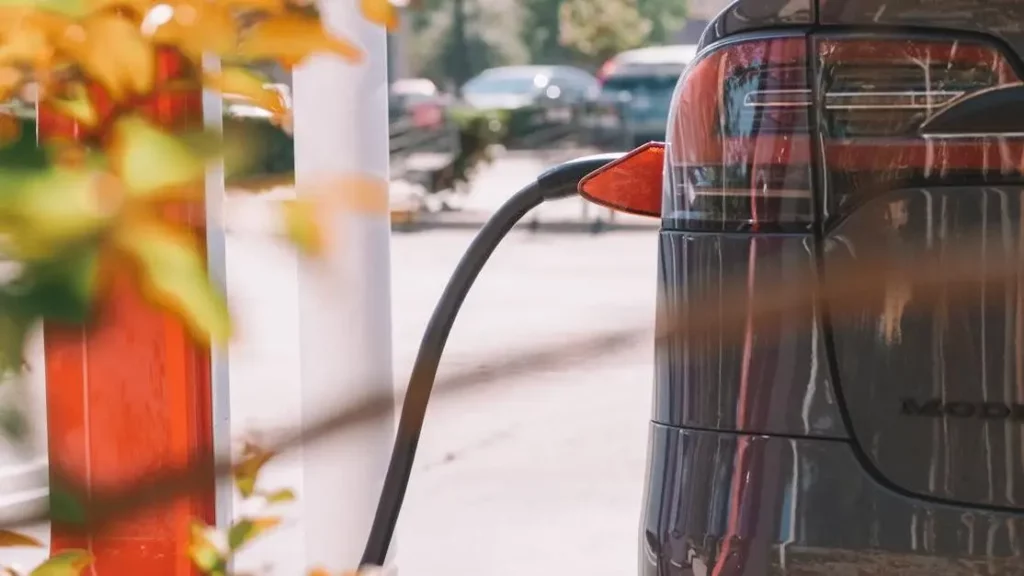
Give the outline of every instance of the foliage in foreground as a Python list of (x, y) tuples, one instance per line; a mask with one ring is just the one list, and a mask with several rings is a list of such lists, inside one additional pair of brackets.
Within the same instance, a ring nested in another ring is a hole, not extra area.
[[(360, 47), (325, 30), (316, 9), (303, 0), (6, 0), (0, 4), (0, 120), (0, 183), (0, 257), (16, 265), (13, 278), (0, 286), (0, 374), (21, 370), (25, 338), (39, 321), (79, 324), (88, 323), (112, 277), (128, 271), (136, 287), (156, 305), (175, 312), (200, 342), (223, 344), (231, 335), (231, 320), (224, 297), (207, 277), (205, 255), (188, 211), (203, 201), (205, 173), (210, 162), (247, 154), (242, 141), (226, 141), (222, 134), (208, 132), (181, 111), (169, 123), (159, 102), (172, 94), (209, 89), (270, 111), (275, 124), (289, 130), (292, 113), (281, 94), (244, 65), (272, 60), (289, 70), (313, 53), (330, 53), (354, 65), (364, 58)], [(230, 556), (278, 524), (280, 518), (262, 513), (239, 518), (225, 535), (197, 522), (190, 554), (196, 566), (211, 576), (223, 576)], [(256, 476), (270, 455), (250, 445), (236, 470), (235, 484), (242, 498), (272, 506), (294, 499), (290, 490), (265, 493), (256, 488)], [(323, 241), (313, 208), (291, 203), (281, 217), (299, 248), (315, 254)], [(31, 572), (31, 576), (75, 576), (94, 560), (85, 550), (62, 550)], [(375, 24), (395, 26), (397, 10), (386, 0), (360, 0), (361, 13)], [(53, 136), (38, 146), (19, 127), (38, 101), (40, 130)], [(32, 538), (10, 531), (0, 531), (0, 548), (41, 545)], [(223, 66), (216, 72), (202, 69), (203, 54), (219, 56)]]

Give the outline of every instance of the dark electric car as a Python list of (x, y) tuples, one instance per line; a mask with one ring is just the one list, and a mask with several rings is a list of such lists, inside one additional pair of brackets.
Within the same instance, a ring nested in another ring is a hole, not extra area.
[[(447, 332), (478, 270), (505, 233), (533, 206), (576, 193), (614, 209), (660, 218), (658, 329), (647, 475), (639, 537), (639, 573), (644, 576), (909, 576), (1024, 575), (1024, 212), (1024, 0), (738, 0), (713, 19), (673, 91), (664, 143), (648, 143), (629, 153), (584, 157), (549, 170), (509, 200), (480, 232), (453, 276), (423, 339), (367, 553), (367, 563), (383, 563), (408, 479), (419, 430)], [(765, 294), (787, 306), (774, 316), (755, 313)], [(964, 270), (969, 261), (975, 283), (932, 270)], [(867, 262), (887, 264), (861, 276)], [(690, 330), (666, 330), (683, 318)]]
[[(679, 336), (658, 347), (648, 475), (640, 533), (640, 572), (645, 575), (1024, 575), (1024, 292), (1016, 282), (981, 291), (970, 304), (914, 306), (915, 294), (893, 288), (886, 302), (846, 312), (847, 322), (830, 320), (828, 299), (807, 298), (804, 312), (783, 323), (749, 321), (743, 337)], [(660, 308), (686, 307), (692, 295), (745, 286), (747, 297), (724, 305), (742, 308), (772, 283), (806, 274), (825, 279), (860, 255), (881, 250), (913, 258), (939, 256), (983, 228), (994, 238), (976, 258), (996, 263), (1024, 245), (1024, 90), (1024, 0), (739, 0), (715, 17), (700, 41), (699, 52), (678, 81), (666, 135), (660, 241)]]

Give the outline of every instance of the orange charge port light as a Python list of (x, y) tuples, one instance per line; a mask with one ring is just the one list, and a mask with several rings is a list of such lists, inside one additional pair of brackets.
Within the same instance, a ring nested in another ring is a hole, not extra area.
[(665, 150), (665, 144), (661, 142), (650, 142), (635, 149), (624, 156), (585, 176), (579, 183), (578, 190), (582, 197), (589, 201), (616, 211), (651, 217), (660, 217), (662, 205), (662, 180)]

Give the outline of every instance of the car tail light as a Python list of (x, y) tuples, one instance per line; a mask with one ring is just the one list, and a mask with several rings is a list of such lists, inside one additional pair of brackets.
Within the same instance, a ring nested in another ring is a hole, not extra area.
[(688, 229), (727, 231), (765, 231), (780, 228), (808, 229), (814, 222), (811, 156), (811, 87), (808, 76), (807, 42), (805, 38), (775, 38), (729, 44), (706, 55), (688, 67), (676, 89), (674, 110), (669, 120), (663, 218)]
[(1024, 140), (1001, 138), (923, 138), (919, 131), (921, 124), (944, 108), (978, 91), (1021, 81), (1017, 73), (998, 48), (975, 40), (938, 41), (914, 37), (885, 39), (836, 36), (818, 39), (815, 44), (823, 178), (823, 217), (837, 216), (875, 194), (895, 189), (933, 184), (953, 185), (994, 184), (1020, 179)]
[(922, 123), (940, 110), (978, 91), (1022, 80), (998, 48), (978, 41), (863, 37), (835, 35), (808, 42), (804, 37), (762, 39), (728, 44), (705, 55), (689, 67), (677, 88), (668, 135), (664, 218), (686, 229), (732, 231), (800, 230), (809, 228), (815, 217), (812, 170), (816, 156), (822, 163), (822, 208), (825, 218), (873, 192), (936, 182), (955, 184), (1006, 182), (1007, 177), (1020, 180), (1024, 158), (1024, 139), (988, 138), (963, 139), (924, 138), (918, 133)]
[(601, 66), (596, 75), (597, 80), (598, 79), (599, 83), (603, 83), (607, 78), (616, 68), (616, 63), (614, 58), (608, 60)]

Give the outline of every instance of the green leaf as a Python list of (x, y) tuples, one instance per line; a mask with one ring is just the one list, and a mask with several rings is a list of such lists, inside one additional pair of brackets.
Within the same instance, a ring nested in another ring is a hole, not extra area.
[(19, 372), (25, 363), (24, 353), (26, 341), (31, 324), (31, 319), (13, 306), (11, 299), (0, 299), (0, 378), (8, 374)]
[(291, 502), (296, 500), (296, 495), (291, 489), (282, 489), (263, 495), (269, 504), (274, 504)]
[(0, 8), (15, 7), (32, 7), (69, 16), (81, 16), (87, 13), (87, 3), (83, 0), (0, 0)]
[(7, 189), (7, 195), (0, 198), (0, 234), (6, 236), (3, 248), (9, 255), (19, 259), (36, 259), (49, 258), (67, 247), (77, 245), (100, 232), (111, 223), (118, 209), (118, 190), (110, 188), (112, 182), (99, 179), (98, 174), (88, 170), (56, 168), (45, 171), (0, 171), (0, 179)]
[[(36, 143), (36, 123), (34, 119), (19, 118), (21, 137), (13, 142), (0, 146), (0, 168), (24, 170), (35, 169), (43, 169), (50, 166), (49, 156), (45, 148)], [(8, 191), (4, 189), (0, 195)]]
[(189, 557), (198, 569), (206, 574), (224, 574), (227, 562), (222, 552), (213, 542), (209, 535), (210, 528), (198, 522), (193, 522), (191, 528), (191, 538), (188, 552)]
[(138, 278), (145, 295), (157, 305), (173, 311), (185, 321), (196, 338), (204, 342), (225, 343), (231, 335), (231, 323), (225, 297), (214, 288), (208, 277), (205, 261), (197, 241), (191, 235), (154, 222), (125, 223), (119, 231), (117, 242), (121, 250), (133, 257), (138, 268)]
[(38, 548), (43, 547), (43, 543), (32, 537), (16, 532), (8, 530), (0, 529), (0, 548), (15, 547), (31, 547)]
[(97, 293), (99, 278), (99, 254), (100, 246), (98, 242), (84, 242), (79, 245), (65, 250), (60, 256), (51, 259), (31, 261), (25, 264), (22, 274), (9, 286), (10, 299), (0, 303), (19, 313), (18, 319), (27, 319), (26, 325), (37, 318), (79, 325), (87, 320)]
[(85, 550), (79, 550), (71, 549), (62, 551), (54, 555), (32, 571), (29, 576), (80, 576), (84, 570), (92, 564), (94, 559), (91, 553)]
[(193, 185), (201, 182), (205, 175), (207, 158), (193, 150), (185, 140), (163, 130), (140, 117), (130, 116), (117, 121), (112, 128), (112, 138), (110, 148), (110, 161), (114, 171), (118, 174), (129, 193), (141, 196), (164, 190)]
[(49, 508), (51, 521), (57, 523), (71, 525), (83, 525), (86, 520), (86, 515), (84, 506), (80, 503), (76, 497), (68, 491), (58, 486), (51, 486), (49, 497)]
[(281, 523), (281, 519), (276, 517), (269, 518), (243, 519), (232, 526), (229, 532), (228, 539), (229, 546), (232, 551), (236, 551), (257, 537), (269, 530), (277, 526)]
[(320, 255), (324, 249), (325, 240), (320, 218), (321, 209), (317, 204), (306, 199), (294, 199), (283, 202), (281, 206), (286, 236), (303, 254), (311, 256)]
[(233, 473), (233, 477), (236, 487), (243, 498), (250, 498), (255, 492), (255, 486), (259, 473), (264, 465), (272, 458), (272, 454), (253, 444), (247, 444), (242, 453), (242, 459), (234, 468)]
[(21, 442), (25, 440), (29, 429), (27, 419), (23, 411), (15, 407), (7, 406), (0, 406), (0, 434), (9, 440), (17, 442)]
[(99, 123), (99, 116), (91, 101), (84, 85), (77, 83), (69, 87), (67, 95), (59, 97), (49, 97), (46, 102), (52, 108), (86, 126), (93, 127)]

